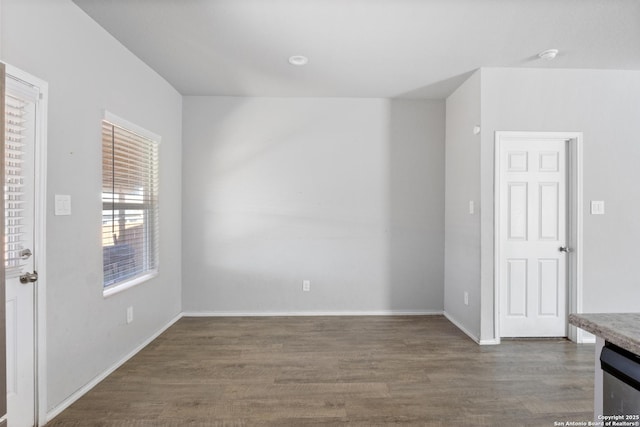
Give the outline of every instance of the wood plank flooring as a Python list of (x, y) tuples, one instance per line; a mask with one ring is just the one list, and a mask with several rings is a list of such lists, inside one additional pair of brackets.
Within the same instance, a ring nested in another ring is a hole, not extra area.
[(357, 426), (413, 425), (420, 426), (553, 426), (556, 421), (592, 421), (593, 402), (593, 345), (576, 345), (565, 340), (505, 340), (500, 346), (478, 346), (442, 316), (355, 317), (183, 318), (142, 351), (52, 421), (46, 426), (338, 426), (346, 424)]

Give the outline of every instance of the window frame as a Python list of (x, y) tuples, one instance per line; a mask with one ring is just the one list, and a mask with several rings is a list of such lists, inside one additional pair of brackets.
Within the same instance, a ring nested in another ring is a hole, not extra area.
[[(155, 257), (154, 268), (145, 267), (141, 273), (129, 278), (125, 278), (108, 285), (104, 286), (104, 255), (103, 259), (103, 267), (102, 280), (103, 298), (119, 293), (151, 279), (157, 276), (159, 267), (160, 254), (158, 241), (160, 232), (158, 193), (155, 198), (152, 202), (119, 202), (114, 205), (115, 210), (143, 210), (145, 234), (156, 241), (149, 241), (149, 237), (144, 239), (144, 243), (147, 248), (147, 253), (152, 252)], [(102, 144), (103, 133), (102, 126), (104, 120), (128, 132), (135, 134), (149, 140), (156, 145), (157, 157), (155, 174), (159, 175), (160, 153), (161, 137), (156, 134), (110, 112), (105, 109), (101, 124), (101, 158), (104, 162), (104, 154)], [(155, 209), (156, 213), (156, 220), (149, 220), (149, 212)], [(102, 213), (105, 209), (106, 202), (101, 201)], [(101, 213), (101, 227), (104, 227), (102, 219), (105, 214)], [(100, 186), (104, 187), (104, 177), (102, 177)], [(159, 177), (158, 175), (156, 183), (159, 192)], [(106, 246), (101, 245), (103, 253)], [(113, 209), (109, 203), (109, 210)]]

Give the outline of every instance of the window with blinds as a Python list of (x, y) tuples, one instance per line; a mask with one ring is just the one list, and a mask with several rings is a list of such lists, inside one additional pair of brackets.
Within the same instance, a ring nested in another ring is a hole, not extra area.
[(10, 277), (20, 275), (22, 268), (23, 260), (21, 256), (24, 248), (24, 215), (26, 208), (26, 201), (24, 197), (24, 172), (23, 168), (28, 129), (27, 122), (34, 119), (29, 117), (30, 112), (28, 108), (30, 102), (8, 92), (5, 96), (5, 219), (5, 240), (4, 244), (6, 275)]
[(158, 266), (158, 141), (147, 137), (118, 125), (108, 120), (102, 120), (102, 142), (103, 176), (102, 197), (103, 209), (102, 214), (103, 282), (105, 292), (125, 284), (131, 284), (139, 279), (155, 273)]

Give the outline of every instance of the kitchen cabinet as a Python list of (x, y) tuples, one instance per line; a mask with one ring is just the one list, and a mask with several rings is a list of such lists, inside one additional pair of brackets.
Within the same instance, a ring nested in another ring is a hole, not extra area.
[(569, 323), (595, 335), (596, 339), (596, 346), (594, 362), (594, 421), (599, 422), (611, 420), (633, 423), (631, 425), (640, 425), (640, 313), (601, 313), (597, 314), (570, 314)]

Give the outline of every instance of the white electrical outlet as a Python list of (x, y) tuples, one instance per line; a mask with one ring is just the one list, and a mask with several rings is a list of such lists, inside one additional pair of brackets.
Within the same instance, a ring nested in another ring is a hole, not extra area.
[(310, 284), (311, 286), (310, 280), (303, 280), (302, 290), (305, 292), (309, 292), (310, 290)]
[(475, 205), (474, 201), (469, 201), (469, 214), (474, 214), (475, 212)]
[(129, 324), (133, 322), (133, 307), (131, 306), (127, 308), (126, 314), (126, 318), (127, 324)]
[(469, 298), (468, 298), (469, 296), (467, 291), (465, 291), (464, 294), (464, 304), (468, 306), (469, 304)]

